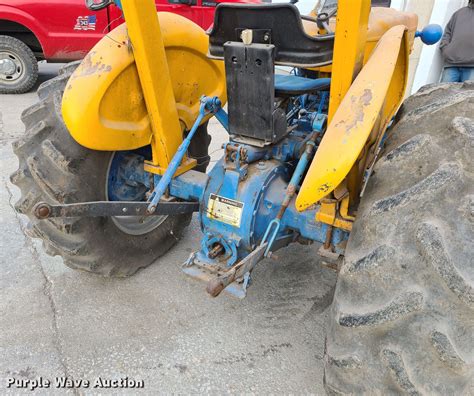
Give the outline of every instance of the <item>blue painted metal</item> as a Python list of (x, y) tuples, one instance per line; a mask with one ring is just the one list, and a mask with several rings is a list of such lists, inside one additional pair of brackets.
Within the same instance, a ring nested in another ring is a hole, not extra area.
[[(207, 174), (192, 170), (190, 170), (175, 178), (173, 178), (170, 184), (170, 195), (186, 201), (197, 201), (201, 202), (204, 194), (204, 189), (207, 184), (209, 178)], [(155, 185), (160, 181), (161, 176), (155, 175)]]
[[(144, 171), (144, 163), (145, 159), (151, 159), (151, 150), (150, 145), (136, 150), (116, 152), (112, 160), (108, 170), (107, 193), (109, 201), (145, 201), (145, 195), (150, 189), (150, 176), (154, 177), (154, 184), (158, 185), (161, 179), (160, 175), (152, 175)], [(204, 188), (208, 180), (208, 175), (197, 171), (191, 170), (171, 180), (169, 187), (171, 195), (186, 201), (201, 201), (204, 192)]]
[[(187, 152), (192, 139), (202, 121), (207, 114), (211, 113), (217, 115), (222, 109), (220, 100), (216, 97), (210, 98), (203, 96), (201, 99), (200, 111), (198, 116), (190, 131), (177, 150), (169, 164), (163, 176), (159, 180), (155, 188), (150, 197), (149, 202), (148, 212), (153, 213), (156, 209), (158, 203), (167, 189), (173, 177)], [(218, 116), (222, 118), (222, 113)], [(222, 122), (226, 122), (224, 118)]]
[(427, 45), (431, 45), (435, 44), (440, 41), (443, 35), (443, 30), (441, 26), (437, 24), (429, 24), (421, 31), (416, 31), (415, 36), (421, 38), (422, 42)]
[[(267, 243), (268, 243), (267, 247), (264, 254), (264, 257), (267, 257), (277, 236), (280, 229), (280, 220), (281, 219), (277, 218), (272, 220), (269, 224), (260, 244), (261, 247)], [(272, 231), (273, 228), (273, 233)]]
[(277, 217), (269, 223), (268, 227), (260, 244), (262, 247), (265, 243), (269, 243), (264, 254), (265, 258), (268, 255), (277, 236), (281, 226), (281, 219), (289, 205), (291, 200), (294, 196), (297, 188), (298, 187), (302, 177), (308, 166), (315, 144), (313, 140), (308, 140), (306, 143), (306, 147), (294, 171), (289, 183)]
[(325, 114), (315, 114), (317, 115), (313, 118), (312, 123), (313, 130), (318, 132), (323, 133), (325, 130), (327, 122), (327, 115)]
[[(269, 222), (276, 218), (282, 198), (289, 180), (289, 168), (279, 161), (273, 160), (266, 160), (248, 164), (248, 172), (244, 182), (240, 182), (240, 175), (237, 171), (225, 168), (224, 159), (220, 159), (209, 174), (209, 182), (204, 193), (202, 211), (200, 212), (202, 232), (217, 236), (226, 241), (234, 241), (238, 249), (238, 255), (239, 259), (250, 253), (262, 238)], [(243, 209), (240, 224), (236, 226), (216, 219), (209, 211), (211, 194), (242, 203)], [(200, 257), (200, 261), (210, 261), (205, 257)]]
[[(324, 243), (327, 233), (327, 225), (314, 221), (317, 207), (313, 210), (300, 213), (296, 210), (293, 197), (288, 208), (280, 221), (279, 227), (270, 234), (270, 223), (274, 224), (287, 189), (289, 176), (291, 168), (275, 160), (262, 161), (249, 165), (248, 175), (244, 182), (239, 182), (239, 176), (237, 172), (225, 169), (221, 159), (210, 173), (209, 182), (203, 197), (203, 208), (200, 214), (202, 229), (206, 236), (201, 251), (196, 254), (196, 261), (202, 264), (230, 266), (247, 255), (263, 240), (271, 236), (268, 241), (290, 233), (297, 233), (306, 239)], [(222, 197), (242, 202), (244, 210), (238, 227), (218, 220), (209, 215), (209, 200), (211, 194), (216, 194)], [(236, 251), (225, 249), (226, 254), (216, 259), (209, 258), (208, 253), (216, 243), (220, 243), (225, 246), (235, 244)], [(336, 251), (343, 252), (337, 247), (348, 237), (348, 233), (333, 232), (333, 242), (336, 247)]]
[[(231, 265), (249, 253), (261, 242), (270, 223), (276, 218), (289, 184), (298, 185), (310, 159), (304, 150), (312, 133), (306, 131), (310, 124), (313, 131), (322, 132), (325, 124), (325, 114), (318, 114), (327, 99), (326, 95), (315, 96), (307, 95), (303, 101), (309, 110), (297, 120), (297, 126), (303, 126), (305, 130), (296, 129), (276, 145), (263, 148), (230, 141), (224, 146), (227, 155), (217, 163), (209, 175), (193, 171), (189, 171), (166, 182), (162, 176), (154, 175), (154, 186), (165, 185), (169, 187), (170, 195), (185, 200), (202, 202), (201, 221), (204, 234), (199, 259), (209, 263), (215, 263), (207, 256), (216, 242), (225, 247), (222, 257), (227, 265)], [(109, 195), (112, 200), (141, 200), (150, 185), (150, 175), (143, 171), (143, 160), (150, 157), (149, 147), (129, 152), (117, 153), (109, 171)], [(280, 221), (278, 232), (272, 234), (272, 239), (295, 232), (310, 240), (324, 242), (327, 229), (326, 225), (314, 222), (315, 210), (297, 213), (292, 200), (287, 210)], [(224, 223), (210, 217), (207, 211), (211, 193), (241, 202), (244, 207), (239, 227)], [(221, 108), (217, 98), (203, 98), (204, 115), (209, 112), (216, 114)], [(333, 232), (333, 242), (336, 246), (347, 237), (347, 233)]]
[(328, 89), (331, 81), (330, 78), (324, 78), (314, 79), (293, 75), (275, 74), (275, 91), (283, 91), (287, 93), (293, 92), (297, 95), (300, 91), (308, 91), (313, 90)]
[[(292, 233), (296, 233), (309, 240), (324, 242), (327, 234), (327, 225), (315, 221), (316, 209), (300, 213), (295, 210), (293, 197), (281, 219), (275, 221), (284, 200), (289, 185), (296, 190), (312, 156), (304, 148), (309, 144), (316, 148), (319, 140), (314, 138), (316, 131), (322, 136), (326, 125), (326, 115), (322, 112), (327, 109), (327, 92), (314, 95), (304, 95), (298, 99), (299, 103), (304, 103), (306, 107), (293, 122), (297, 128), (277, 144), (266, 147), (259, 147), (232, 141), (224, 145), (225, 155), (216, 164), (207, 178), (194, 183), (192, 177), (181, 183), (186, 174), (174, 179), (170, 187), (170, 193), (174, 196), (185, 199), (190, 196), (189, 190), (193, 190), (195, 197), (199, 195), (199, 201), (203, 203), (200, 215), (201, 225), (204, 236), (201, 245), (201, 250), (195, 254), (194, 260), (202, 264), (231, 266), (247, 255), (260, 243), (273, 240)], [(215, 215), (212, 204), (216, 196), (240, 204), (242, 208), (239, 218), (230, 221)], [(338, 247), (349, 235), (345, 232), (333, 232), (333, 244)], [(207, 99), (208, 109), (215, 114), (220, 110), (220, 103)], [(210, 257), (212, 250), (219, 245), (223, 248), (218, 257)], [(308, 139), (312, 136), (315, 142)], [(155, 176), (158, 183), (159, 176)]]
[(229, 132), (228, 117), (227, 113), (221, 108), (222, 104), (219, 98), (217, 97), (213, 97), (211, 98), (205, 98), (207, 99), (206, 108), (208, 112), (212, 113), (221, 124), (227, 132)]
[(169, 164), (164, 174), (160, 179), (149, 200), (150, 203), (148, 209), (148, 213), (153, 213), (156, 209), (157, 204), (165, 192), (188, 150), (189, 146), (194, 135), (206, 114), (206, 103), (202, 100), (199, 115), (190, 131), (179, 147)]
[(148, 147), (136, 150), (117, 152), (115, 153), (109, 166), (107, 177), (107, 196), (110, 201), (145, 201), (145, 193), (150, 189), (149, 176), (143, 170), (143, 165), (145, 158), (149, 158), (151, 152)]
[(320, 103), (318, 107), (317, 114), (318, 116), (322, 114), (324, 109), (324, 107), (329, 96), (329, 92), (325, 91), (323, 93), (322, 91)]
[[(194, 253), (185, 267), (186, 273), (199, 274), (201, 270), (229, 268), (247, 256), (261, 243), (269, 243), (264, 255), (269, 253), (274, 242), (298, 236), (305, 239), (324, 243), (328, 234), (328, 225), (315, 221), (318, 206), (301, 213), (295, 209), (295, 198), (291, 192), (296, 191), (311, 159), (312, 153), (317, 147), (326, 129), (328, 92), (319, 92), (313, 95), (304, 95), (290, 100), (287, 119), (291, 130), (285, 138), (273, 145), (261, 147), (230, 140), (224, 147), (224, 155), (207, 175), (193, 171), (189, 171), (177, 177), (173, 176), (185, 153), (197, 127), (205, 116), (210, 113), (216, 116), (224, 127), (228, 127), (227, 115), (222, 109), (218, 98), (203, 98), (199, 117), (163, 176), (154, 175), (155, 188), (150, 205), (156, 205), (164, 191), (169, 188), (170, 195), (184, 200), (201, 202), (200, 220), (203, 236), (200, 250)], [(133, 193), (130, 189), (132, 184), (141, 189), (150, 188), (148, 175), (129, 154), (125, 153), (120, 157), (127, 170), (113, 173), (124, 176), (114, 181), (118, 186), (116, 195), (126, 196)], [(332, 233), (332, 243), (337, 253), (342, 253), (349, 233), (335, 228)], [(245, 294), (245, 288), (237, 287), (236, 292)], [(248, 275), (245, 282), (246, 286), (251, 279)]]
[[(301, 157), (293, 174), (290, 181), (290, 186), (291, 186), (296, 189), (298, 186), (304, 173), (305, 172), (310, 160), (310, 154), (307, 149), (305, 150)], [(315, 143), (311, 140), (306, 142), (306, 147), (310, 146), (314, 147)], [(312, 149), (311, 152), (312, 154)]]
[(218, 244), (223, 247), (223, 253), (219, 257), (219, 261), (225, 261), (228, 266), (232, 266), (237, 262), (238, 258), (237, 248), (236, 241), (230, 239), (226, 239), (219, 235), (214, 235), (210, 233), (206, 233), (201, 241), (201, 246), (202, 252), (205, 257), (209, 257), (210, 253), (214, 247)]

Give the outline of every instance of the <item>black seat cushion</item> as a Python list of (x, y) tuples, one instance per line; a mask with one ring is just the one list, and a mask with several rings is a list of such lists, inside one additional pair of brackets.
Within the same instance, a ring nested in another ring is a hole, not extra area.
[(334, 34), (330, 34), (318, 36), (310, 36), (305, 32), (298, 9), (292, 4), (225, 4), (219, 4), (216, 9), (213, 26), (209, 33), (209, 52), (211, 57), (223, 59), (224, 55), (224, 43), (229, 42), (242, 42), (241, 37), (242, 30), (249, 29), (253, 31), (253, 43), (260, 44), (271, 44), (276, 47), (275, 64), (285, 65), (311, 67), (326, 65), (332, 63), (334, 40)]

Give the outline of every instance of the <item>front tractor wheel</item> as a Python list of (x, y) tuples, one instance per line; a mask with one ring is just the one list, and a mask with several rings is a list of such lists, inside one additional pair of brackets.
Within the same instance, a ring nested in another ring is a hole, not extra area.
[[(189, 224), (192, 215), (138, 217), (60, 218), (37, 220), (33, 214), (35, 204), (42, 201), (53, 204), (111, 200), (132, 201), (145, 201), (147, 189), (143, 182), (143, 160), (150, 155), (146, 148), (129, 152), (105, 152), (90, 150), (80, 145), (73, 140), (63, 122), (61, 115), (61, 105), (62, 95), (68, 79), (76, 64), (65, 67), (58, 77), (43, 84), (38, 91), (40, 102), (23, 112), (22, 119), (26, 127), (25, 136), (14, 142), (14, 150), (19, 159), (19, 168), (11, 177), (11, 181), (21, 189), (21, 198), (16, 205), (16, 209), (29, 217), (28, 231), (31, 236), (42, 239), (46, 252), (51, 255), (60, 255), (69, 267), (108, 276), (127, 276), (148, 265), (169, 250), (181, 236), (184, 228)], [(204, 172), (208, 161), (207, 151), (209, 138), (204, 124), (195, 136), (190, 152), (191, 156), (199, 157), (201, 164), (198, 169)]]
[(329, 394), (366, 394), (455, 395), (472, 394), (474, 350), (474, 133), (474, 82), (461, 84), (444, 84), (425, 87), (405, 102), (397, 124), (392, 130), (387, 141), (386, 153), (377, 163), (358, 212), (358, 216), (348, 243), (346, 255), (337, 283), (327, 335), (325, 369), (325, 386)]

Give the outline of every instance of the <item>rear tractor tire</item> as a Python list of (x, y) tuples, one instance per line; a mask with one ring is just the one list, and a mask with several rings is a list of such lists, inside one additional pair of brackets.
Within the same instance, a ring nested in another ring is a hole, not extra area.
[[(16, 205), (17, 211), (28, 216), (29, 220), (27, 231), (32, 237), (40, 238), (47, 253), (54, 256), (60, 255), (69, 267), (102, 275), (122, 277), (131, 275), (139, 269), (148, 265), (165, 253), (180, 239), (184, 228), (190, 223), (191, 215), (167, 216), (155, 216), (146, 218), (143, 227), (138, 218), (129, 217), (111, 218), (77, 218), (37, 220), (33, 214), (33, 208), (40, 200), (53, 204), (108, 200), (108, 176), (115, 153), (90, 150), (80, 145), (70, 136), (61, 116), (61, 101), (65, 86), (77, 63), (65, 66), (56, 78), (44, 83), (37, 91), (41, 101), (23, 112), (22, 119), (26, 127), (26, 134), (12, 145), (19, 160), (19, 168), (11, 177), (11, 181), (21, 189), (21, 198)], [(198, 157), (199, 169), (204, 172), (209, 161), (207, 153), (210, 139), (207, 133), (207, 125), (202, 125), (196, 134), (189, 151), (190, 156)], [(143, 195), (138, 194), (135, 200), (145, 200), (142, 186)], [(138, 219), (130, 225), (126, 219)], [(155, 223), (145, 223), (150, 219)]]
[(460, 84), (446, 84), (427, 86), (405, 102), (398, 121), (387, 139), (386, 154), (378, 161), (358, 211), (358, 215), (348, 243), (346, 255), (338, 280), (331, 310), (331, 320), (327, 330), (325, 366), (325, 384), (328, 394), (398, 394), (455, 395), (472, 394), (474, 350), (474, 126), (474, 82)]

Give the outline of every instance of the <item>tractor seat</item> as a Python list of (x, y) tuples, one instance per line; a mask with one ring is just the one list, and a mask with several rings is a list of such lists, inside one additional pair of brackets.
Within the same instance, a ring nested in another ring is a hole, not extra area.
[(293, 75), (287, 75), (275, 74), (275, 94), (277, 97), (286, 96), (295, 96), (312, 93), (312, 92), (324, 90), (329, 90), (331, 79), (327, 78), (312, 79)]

